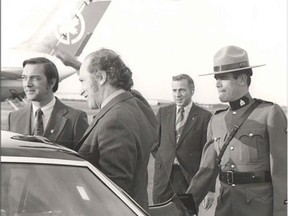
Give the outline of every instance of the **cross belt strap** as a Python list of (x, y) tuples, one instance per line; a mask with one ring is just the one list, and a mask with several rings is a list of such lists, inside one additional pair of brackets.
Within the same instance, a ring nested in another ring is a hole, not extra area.
[(221, 159), (229, 143), (232, 139), (238, 130), (244, 122), (253, 111), (262, 101), (258, 99), (254, 99), (254, 101), (251, 105), (242, 115), (239, 120), (238, 124), (235, 124), (232, 129), (228, 134), (228, 136), (219, 153), (219, 154), (216, 159), (218, 165), (220, 168)]

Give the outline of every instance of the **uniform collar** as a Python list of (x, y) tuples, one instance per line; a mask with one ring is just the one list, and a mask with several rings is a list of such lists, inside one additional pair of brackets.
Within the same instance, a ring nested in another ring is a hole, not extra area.
[(240, 98), (235, 101), (231, 102), (229, 102), (229, 104), (231, 108), (231, 110), (233, 110), (234, 111), (239, 109), (245, 106), (251, 102), (252, 100), (252, 98), (250, 94), (248, 92), (247, 94)]

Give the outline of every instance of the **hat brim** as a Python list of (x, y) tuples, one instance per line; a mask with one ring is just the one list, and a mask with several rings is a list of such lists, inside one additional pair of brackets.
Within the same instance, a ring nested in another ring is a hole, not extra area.
[(222, 74), (227, 73), (234, 72), (242, 70), (254, 68), (264, 66), (266, 65), (264, 64), (260, 65), (252, 66), (240, 68), (229, 70), (222, 71), (210, 73), (197, 75), (199, 76), (214, 75), (218, 74)]

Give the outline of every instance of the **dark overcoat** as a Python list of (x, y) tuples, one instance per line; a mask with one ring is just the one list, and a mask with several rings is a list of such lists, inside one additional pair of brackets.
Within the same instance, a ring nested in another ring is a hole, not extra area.
[(99, 169), (111, 179), (115, 183), (124, 190), (139, 204), (148, 211), (148, 195), (147, 191), (148, 181), (148, 173), (147, 168), (150, 156), (151, 145), (156, 141), (156, 130), (157, 120), (150, 106), (137, 99), (129, 92), (123, 92), (115, 97), (102, 108), (94, 118), (93, 121), (78, 144), (79, 152), (83, 157)]

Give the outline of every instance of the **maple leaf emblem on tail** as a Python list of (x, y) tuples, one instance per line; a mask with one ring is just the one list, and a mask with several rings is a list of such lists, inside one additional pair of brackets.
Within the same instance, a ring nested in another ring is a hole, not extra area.
[(58, 24), (54, 32), (60, 43), (68, 44), (74, 44), (78, 42), (83, 36), (85, 31), (85, 21), (81, 13), (80, 12), (76, 12), (72, 19), (70, 18), (61, 19), (61, 23)]

